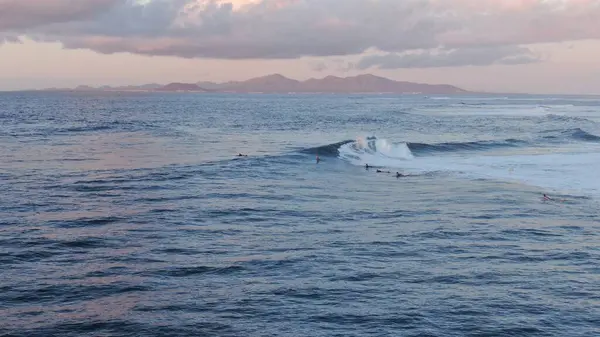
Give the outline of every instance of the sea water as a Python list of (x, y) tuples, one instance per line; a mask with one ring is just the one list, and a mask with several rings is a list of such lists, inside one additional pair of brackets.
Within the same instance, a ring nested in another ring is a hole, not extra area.
[(600, 100), (594, 97), (506, 95), (425, 96), (419, 95), (278, 95), (0, 92), (0, 336), (593, 336), (600, 335), (600, 172)]

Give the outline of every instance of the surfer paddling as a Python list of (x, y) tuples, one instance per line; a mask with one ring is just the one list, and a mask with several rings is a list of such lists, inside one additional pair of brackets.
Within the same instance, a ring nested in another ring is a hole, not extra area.
[(563, 202), (568, 202), (568, 200), (566, 199), (562, 199), (552, 198), (548, 196), (548, 195), (544, 193), (542, 199), (544, 201), (548, 201)]
[[(396, 178), (404, 177), (408, 177), (409, 176), (408, 174), (404, 174), (397, 172), (396, 173)], [(377, 168), (376, 173), (392, 173), (389, 171), (385, 171)], [(370, 170), (368, 169), (373, 167), (368, 164), (368, 163), (366, 164), (365, 165), (365, 169), (368, 170)]]

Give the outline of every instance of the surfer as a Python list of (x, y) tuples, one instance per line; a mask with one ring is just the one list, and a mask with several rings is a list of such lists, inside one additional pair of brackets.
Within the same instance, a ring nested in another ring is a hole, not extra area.
[(564, 203), (569, 201), (566, 199), (562, 199), (552, 198), (548, 196), (548, 195), (544, 193), (543, 196), (542, 200), (545, 201), (551, 201)]
[(316, 163), (318, 164), (320, 161), (320, 159), (318, 155), (316, 155)]
[(367, 170), (371, 167), (367, 164), (369, 163), (365, 164), (365, 169)]
[(389, 171), (383, 171), (379, 169), (377, 169), (376, 172), (379, 173), (392, 173)]
[(238, 157), (246, 157), (248, 156), (240, 153), (239, 152)]
[(408, 175), (402, 174), (398, 172), (396, 172), (396, 178), (405, 177), (409, 176)]

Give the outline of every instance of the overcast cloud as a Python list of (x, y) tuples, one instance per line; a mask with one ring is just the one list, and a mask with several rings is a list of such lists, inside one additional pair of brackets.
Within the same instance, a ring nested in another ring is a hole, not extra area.
[(496, 64), (503, 64), (510, 65), (536, 63), (542, 60), (527, 48), (512, 46), (502, 46), (500, 47), (465, 48), (446, 51), (424, 51), (402, 54), (398, 54), (392, 53), (384, 55), (375, 55), (367, 56), (361, 59), (356, 66), (359, 69), (377, 68), (382, 69), (417, 68), (449, 67), (472, 66), (484, 66)]
[(308, 56), (334, 56), (357, 55), (369, 50), (378, 50), (389, 55), (364, 57), (356, 67), (400, 68), (529, 63), (539, 61), (526, 47), (531, 44), (589, 39), (600, 39), (600, 0), (334, 0), (257, 0), (244, 6), (220, 0), (65, 0), (0, 0), (0, 36), (25, 35), (39, 41), (59, 41), (67, 48), (89, 49), (102, 53), (129, 52), (137, 54), (175, 56), (190, 58), (255, 59), (286, 59)]
[(52, 23), (69, 22), (80, 20), (89, 20), (106, 11), (117, 3), (124, 3), (120, 0), (0, 0), (0, 30), (4, 31), (9, 30), (18, 30), (41, 26)]

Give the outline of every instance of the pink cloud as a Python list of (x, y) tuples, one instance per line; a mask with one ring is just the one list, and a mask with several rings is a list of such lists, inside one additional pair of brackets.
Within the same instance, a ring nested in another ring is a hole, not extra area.
[[(305, 56), (337, 56), (359, 54), (372, 49), (396, 53), (428, 49), (485, 48), (592, 39), (600, 39), (600, 0), (401, 0), (153, 0), (143, 6), (127, 0), (44, 0), (0, 0), (0, 31), (25, 34), (44, 41), (60, 41), (68, 48), (85, 48), (104, 53), (127, 52), (139, 54), (238, 59), (243, 58), (295, 58)], [(10, 20), (1, 19), (10, 14)]]

